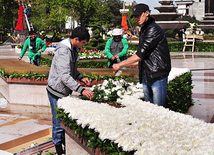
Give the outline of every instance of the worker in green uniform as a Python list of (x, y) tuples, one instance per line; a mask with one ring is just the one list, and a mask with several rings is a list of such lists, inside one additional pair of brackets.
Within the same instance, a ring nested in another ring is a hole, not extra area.
[(105, 54), (108, 58), (108, 67), (111, 68), (114, 63), (118, 63), (126, 59), (127, 59), (128, 45), (128, 40), (122, 37), (123, 33), (123, 30), (121, 29), (116, 28), (112, 31), (112, 35), (113, 37), (108, 40), (105, 47)]

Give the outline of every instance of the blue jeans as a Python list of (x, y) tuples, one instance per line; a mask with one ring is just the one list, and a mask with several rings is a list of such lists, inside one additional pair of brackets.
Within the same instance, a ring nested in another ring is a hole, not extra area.
[(65, 130), (62, 128), (60, 124), (60, 120), (57, 118), (56, 117), (57, 113), (54, 109), (54, 107), (57, 107), (57, 102), (59, 98), (53, 95), (48, 92), (46, 93), (48, 93), (48, 97), (50, 102), (52, 114), (52, 126), (53, 124), (52, 133), (52, 141), (54, 144), (55, 145), (65, 144)]
[(147, 81), (146, 76), (145, 74), (143, 77), (143, 82), (142, 80), (143, 85), (143, 89), (145, 101), (148, 101), (159, 106), (161, 106), (165, 107), (166, 103), (165, 104), (166, 100), (167, 86), (167, 82), (168, 78), (163, 78), (159, 80), (153, 81)]
[(36, 56), (36, 59), (35, 57), (36, 60), (30, 59), (30, 64), (37, 65), (35, 66), (40, 66), (40, 56)]

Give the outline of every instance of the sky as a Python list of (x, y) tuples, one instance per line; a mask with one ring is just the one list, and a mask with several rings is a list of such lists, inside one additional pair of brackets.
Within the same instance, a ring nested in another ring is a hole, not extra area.
[[(154, 7), (161, 6), (161, 3), (160, 5), (159, 0), (134, 0), (139, 4), (140, 3), (144, 3), (148, 5), (151, 11), (151, 13), (159, 13), (159, 11), (155, 9), (154, 8)], [(126, 2), (133, 2), (133, 0), (123, 0)], [(195, 2), (198, 2), (198, 0), (195, 0)], [(176, 5), (174, 1), (173, 3), (175, 5)]]
[[(161, 5), (158, 1), (160, 0), (134, 0), (139, 4), (140, 3), (144, 3), (148, 5), (151, 11), (151, 13), (157, 13), (160, 12), (152, 7), (162, 6)], [(123, 0), (126, 2), (133, 2), (133, 0)]]
[[(151, 11), (151, 13), (159, 13), (159, 11), (155, 9), (154, 8), (154, 7), (161, 6), (161, 3), (160, 5), (159, 0), (134, 0), (139, 4), (140, 3), (144, 3), (148, 5)], [(133, 0), (123, 0), (126, 2), (133, 2)], [(195, 0), (195, 2), (198, 2), (198, 0)], [(176, 5), (174, 1), (173, 3), (175, 5)]]

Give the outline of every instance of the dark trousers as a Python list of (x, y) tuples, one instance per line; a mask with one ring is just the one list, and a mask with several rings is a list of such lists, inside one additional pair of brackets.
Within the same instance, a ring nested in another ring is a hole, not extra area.
[(118, 63), (116, 59), (113, 60), (113, 62), (110, 58), (110, 64), (109, 68), (112, 68), (113, 64)]
[(36, 56), (35, 60), (31, 59), (30, 60), (30, 64), (37, 65), (35, 66), (40, 66), (40, 61), (41, 57), (40, 56)]

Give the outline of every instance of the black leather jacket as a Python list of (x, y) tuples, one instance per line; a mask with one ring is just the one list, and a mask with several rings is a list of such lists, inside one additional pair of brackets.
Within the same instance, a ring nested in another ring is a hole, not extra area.
[(141, 29), (139, 41), (139, 45), (138, 49), (136, 53), (141, 59), (139, 63), (139, 79), (141, 84), (142, 82), (142, 78), (143, 74), (146, 74), (147, 80), (153, 80), (155, 81), (163, 78), (168, 76), (171, 69), (171, 61), (169, 52), (168, 45), (164, 32), (160, 26), (156, 23), (155, 22), (154, 18), (150, 17), (149, 18), (147, 22), (141, 27)]

